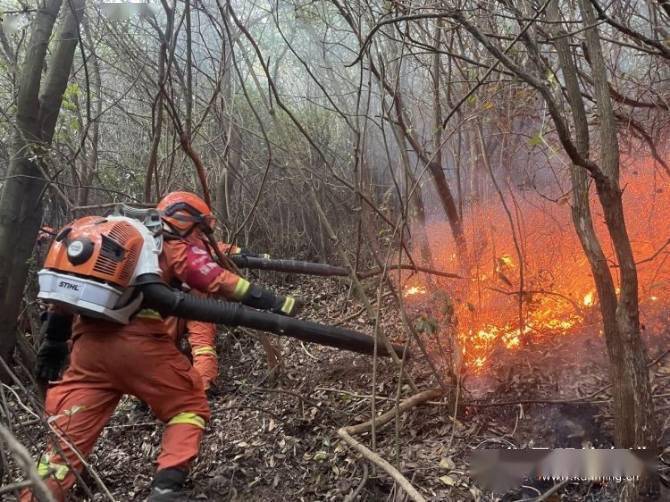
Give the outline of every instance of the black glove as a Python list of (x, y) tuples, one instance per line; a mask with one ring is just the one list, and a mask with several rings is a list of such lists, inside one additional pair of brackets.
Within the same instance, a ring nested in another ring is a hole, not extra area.
[(57, 380), (68, 356), (69, 350), (67, 342), (50, 340), (46, 339), (41, 345), (37, 354), (37, 358), (36, 362), (35, 371), (36, 379), (44, 381), (50, 381)]
[(278, 314), (290, 316), (295, 316), (298, 310), (299, 304), (296, 299), (290, 296), (279, 296), (259, 286), (252, 284), (247, 294), (241, 301), (243, 304), (257, 309), (270, 311)]
[(43, 322), (40, 332), (41, 332), (43, 341), (38, 351), (35, 369), (35, 373), (38, 380), (48, 381), (57, 380), (68, 356), (69, 350), (67, 342), (71, 335), (71, 317), (51, 312), (49, 312)]

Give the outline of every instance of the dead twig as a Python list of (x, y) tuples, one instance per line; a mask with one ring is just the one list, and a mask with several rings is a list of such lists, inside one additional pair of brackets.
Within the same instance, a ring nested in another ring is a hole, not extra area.
[[(87, 461), (81, 453), (66, 436), (65, 432), (61, 432), (57, 430), (57, 426), (52, 423), (59, 415), (48, 417), (46, 423), (50, 430), (80, 461), (84, 469), (86, 469), (104, 494), (112, 502), (115, 500), (108, 488), (102, 480), (97, 471)], [(58, 453), (65, 458), (65, 453), (59, 445), (58, 448)], [(79, 481), (81, 481), (80, 475), (75, 469), (74, 471), (76, 476)], [(71, 466), (68, 461), (68, 466), (71, 467)]]
[(352, 447), (367, 459), (385, 471), (399, 484), (412, 500), (416, 502), (425, 502), (426, 500), (397, 469), (379, 455), (375, 453), (357, 441), (347, 432), (346, 428), (342, 428), (338, 430), (338, 435), (348, 443)]
[(556, 484), (548, 490), (541, 495), (535, 498), (528, 498), (522, 499), (518, 502), (540, 502), (545, 500), (555, 493), (563, 487), (569, 482), (567, 481), (563, 481)]
[(0, 495), (7, 493), (18, 491), (24, 488), (32, 486), (34, 484), (30, 479), (25, 481), (17, 482), (0, 487)]
[(419, 272), (442, 277), (458, 279), (463, 279), (463, 277), (455, 273), (441, 271), (419, 266), (407, 264), (402, 264), (400, 265), (389, 265), (386, 270), (378, 269), (357, 273), (358, 279), (365, 279), (385, 273), (387, 271), (396, 270), (406, 270), (415, 272)]
[(29, 479), (32, 486), (33, 494), (40, 502), (54, 502), (54, 498), (35, 469), (34, 463), (29, 452), (11, 433), (4, 425), (0, 424), (0, 435), (8, 450), (12, 452), (17, 462)]
[[(121, 204), (118, 202), (111, 203), (95, 204), (91, 205), (77, 206), (69, 208), (69, 212), (72, 213), (90, 211), (94, 210), (113, 209)], [(134, 202), (132, 207), (145, 208), (155, 208), (157, 203), (149, 202), (151, 203), (144, 203)]]
[(510, 295), (516, 295), (520, 296), (537, 294), (557, 297), (562, 299), (570, 303), (574, 308), (578, 312), (583, 310), (576, 301), (563, 294), (556, 292), (540, 289), (535, 290), (511, 291), (493, 287), (487, 287), (486, 289), (503, 294)]
[(431, 389), (419, 393), (407, 399), (389, 411), (379, 416), (357, 425), (343, 427), (338, 430), (338, 435), (368, 460), (387, 472), (402, 488), (413, 501), (418, 502), (425, 502), (425, 499), (397, 469), (379, 455), (366, 447), (352, 437), (352, 435), (370, 431), (374, 425), (378, 429), (388, 423), (395, 418), (397, 414), (408, 410), (431, 399), (439, 397), (443, 394), (441, 389)]
[(301, 347), (308, 357), (312, 359), (312, 360), (319, 361), (319, 359), (315, 356), (309, 352), (302, 341), (300, 341), (300, 343)]
[[(322, 391), (336, 393), (353, 397), (363, 399), (370, 399), (372, 396), (368, 394), (363, 394), (327, 387), (317, 387), (313, 390), (318, 391)], [(450, 403), (447, 402), (433, 401), (426, 401), (421, 404), (437, 406), (446, 406)], [(394, 401), (397, 399), (395, 397), (376, 395), (376, 400), (389, 401)]]
[(366, 307), (362, 307), (360, 310), (348, 316), (333, 323), (334, 326), (338, 326), (357, 318), (366, 312)]
[(363, 474), (362, 479), (358, 486), (353, 493), (345, 498), (345, 502), (354, 502), (364, 487), (367, 482), (368, 478), (368, 467), (366, 463), (363, 463)]

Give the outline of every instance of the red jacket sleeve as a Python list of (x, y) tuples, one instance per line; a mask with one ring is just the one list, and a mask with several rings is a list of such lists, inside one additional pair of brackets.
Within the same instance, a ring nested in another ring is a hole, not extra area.
[(175, 278), (187, 284), (192, 288), (209, 295), (220, 296), (233, 300), (241, 300), (249, 290), (250, 285), (248, 281), (234, 273), (221, 267), (216, 263), (205, 249), (196, 245), (183, 241), (165, 241), (163, 253), (166, 262), (167, 274), (170, 278)]

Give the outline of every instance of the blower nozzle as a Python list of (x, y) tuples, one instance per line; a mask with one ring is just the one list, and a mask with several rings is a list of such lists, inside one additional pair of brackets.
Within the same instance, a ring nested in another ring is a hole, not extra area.
[[(359, 332), (344, 328), (324, 325), (309, 321), (292, 318), (264, 311), (260, 311), (237, 303), (223, 302), (210, 298), (198, 297), (170, 288), (156, 276), (148, 275), (138, 278), (138, 286), (144, 297), (143, 305), (158, 311), (163, 315), (169, 315), (211, 323), (245, 327), (268, 332), (281, 336), (286, 336), (313, 343), (370, 355), (374, 354), (374, 338)], [(380, 356), (391, 356), (385, 345), (378, 344), (376, 353)], [(399, 345), (392, 345), (393, 351), (401, 358), (404, 348)]]
[(281, 272), (320, 276), (348, 276), (349, 274), (346, 268), (327, 264), (294, 260), (276, 259), (272, 259), (242, 255), (233, 255), (228, 257), (238, 268), (245, 269), (250, 269), (265, 270)]

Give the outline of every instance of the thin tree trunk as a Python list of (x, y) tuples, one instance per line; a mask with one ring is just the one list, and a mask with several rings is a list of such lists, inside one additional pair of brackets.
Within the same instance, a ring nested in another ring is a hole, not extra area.
[(99, 60), (95, 50), (90, 28), (87, 18), (84, 18), (82, 23), (87, 39), (91, 45), (90, 49), (92, 57), (88, 58), (91, 62), (92, 68), (93, 83), (95, 90), (96, 99), (92, 125), (89, 124), (92, 129), (90, 139), (91, 149), (88, 153), (81, 178), (83, 186), (79, 188), (78, 201), (78, 205), (83, 206), (88, 204), (89, 188), (91, 186), (97, 167), (100, 130), (100, 123), (103, 105), (102, 85)]
[[(653, 403), (647, 368), (647, 356), (640, 334), (637, 269), (625, 222), (622, 199), (622, 191), (619, 185), (619, 147), (607, 73), (597, 28), (593, 27), (585, 31), (586, 43), (591, 56), (595, 95), (599, 111), (600, 124), (601, 162), (605, 177), (596, 181), (596, 188), (619, 265), (621, 290), (616, 309), (616, 321), (618, 335), (610, 350), (613, 383), (615, 387), (615, 416), (621, 416), (615, 425), (615, 433), (621, 447), (656, 447), (656, 426), (654, 418)], [(579, 0), (585, 26), (595, 26), (597, 20), (591, 4), (588, 0)]]
[(62, 1), (58, 0), (46, 0), (39, 8), (32, 24), (30, 40), (21, 73), (17, 107), (16, 127), (7, 180), (0, 201), (0, 357), (8, 359), (14, 348), (16, 339), (15, 326), (27, 278), (29, 260), (41, 222), (43, 210), (41, 196), (46, 184), (38, 163), (43, 161), (53, 136), (64, 92), (66, 88), (78, 39), (78, 24), (82, 16), (84, 0), (72, 0), (68, 2), (56, 48), (51, 58), (45, 83), (40, 93), (42, 72), (46, 57), (47, 48)]
[[(597, 29), (591, 28), (586, 30), (587, 45), (592, 58), (594, 82), (600, 122), (601, 160), (604, 177), (596, 179), (597, 194), (604, 213), (608, 231), (616, 252), (621, 270), (621, 292), (618, 299), (613, 278), (593, 224), (589, 203), (589, 181), (585, 169), (572, 165), (571, 172), (573, 195), (572, 218), (582, 246), (590, 264), (598, 294), (610, 364), (610, 377), (613, 388), (613, 403), (615, 422), (615, 441), (618, 447), (654, 447), (656, 443), (656, 427), (653, 416), (653, 404), (647, 370), (647, 358), (640, 335), (636, 268), (629, 239), (626, 230), (619, 181), (618, 144), (605, 67)], [(555, 42), (572, 112), (577, 150), (584, 159), (589, 157), (589, 134), (587, 118), (576, 69), (567, 38), (559, 36)], [(589, 1), (579, 0), (585, 25), (593, 25), (595, 20)], [(551, 2), (549, 13), (553, 20), (559, 19), (557, 2)]]
[(165, 2), (163, 6), (167, 17), (165, 33), (159, 33), (161, 40), (158, 68), (158, 84), (159, 88), (152, 109), (152, 140), (144, 186), (144, 197), (146, 203), (152, 201), (152, 181), (155, 181), (156, 190), (155, 199), (160, 198), (158, 179), (158, 154), (162, 137), (164, 112), (163, 110), (165, 86), (167, 81), (166, 74), (166, 68), (174, 24), (174, 10)]

